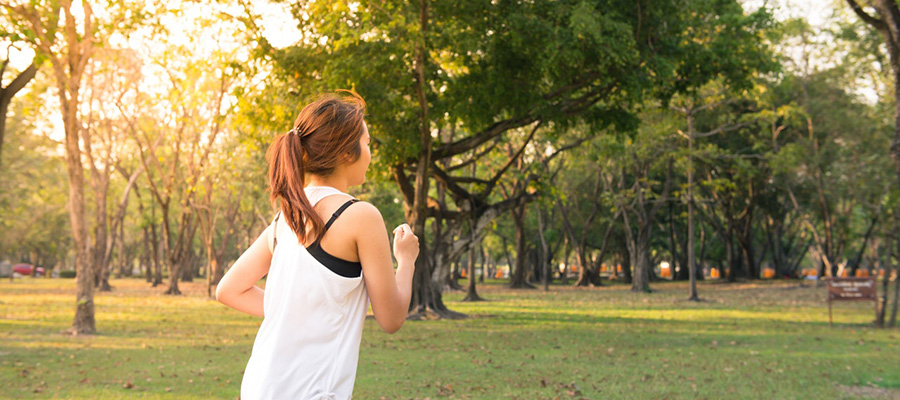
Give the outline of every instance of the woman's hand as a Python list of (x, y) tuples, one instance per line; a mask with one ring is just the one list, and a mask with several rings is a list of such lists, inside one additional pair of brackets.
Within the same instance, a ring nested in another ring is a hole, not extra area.
[(394, 238), (393, 249), (394, 255), (398, 262), (398, 264), (414, 264), (419, 252), (419, 246), (418, 239), (413, 232), (411, 228), (408, 224), (402, 224), (393, 230)]

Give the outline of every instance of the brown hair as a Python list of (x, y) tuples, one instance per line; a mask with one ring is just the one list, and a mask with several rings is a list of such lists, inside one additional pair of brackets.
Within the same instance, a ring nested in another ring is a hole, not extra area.
[(290, 131), (277, 137), (267, 151), (269, 169), (268, 176), (270, 199), (273, 203), (279, 202), (283, 218), (297, 235), (301, 242), (305, 242), (310, 234), (319, 239), (324, 228), (324, 222), (315, 211), (305, 193), (305, 173), (328, 177), (337, 166), (345, 162), (353, 163), (362, 155), (359, 141), (362, 136), (366, 103), (356, 92), (342, 89), (342, 94), (324, 94), (301, 110)]

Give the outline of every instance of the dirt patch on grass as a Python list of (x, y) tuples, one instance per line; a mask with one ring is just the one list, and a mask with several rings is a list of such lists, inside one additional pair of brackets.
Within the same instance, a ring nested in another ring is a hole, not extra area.
[(844, 393), (855, 397), (867, 399), (881, 399), (900, 400), (900, 389), (894, 389), (882, 388), (867, 386), (850, 386), (840, 385), (839, 389)]

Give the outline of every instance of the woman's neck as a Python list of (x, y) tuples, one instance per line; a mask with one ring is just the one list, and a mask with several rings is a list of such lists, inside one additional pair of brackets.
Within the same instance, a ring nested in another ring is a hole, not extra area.
[(338, 178), (334, 176), (324, 177), (313, 175), (307, 175), (306, 178), (307, 186), (322, 186), (331, 187), (336, 189), (342, 192), (347, 193), (349, 188), (349, 184), (344, 180)]

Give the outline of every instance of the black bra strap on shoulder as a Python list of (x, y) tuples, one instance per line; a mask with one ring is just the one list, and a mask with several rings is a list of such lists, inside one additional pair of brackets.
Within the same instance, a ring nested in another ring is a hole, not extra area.
[(354, 203), (360, 201), (354, 198), (349, 200), (342, 205), (334, 212), (332, 216), (326, 224), (323, 230), (323, 235), (325, 231), (327, 231), (334, 222), (348, 207)]

